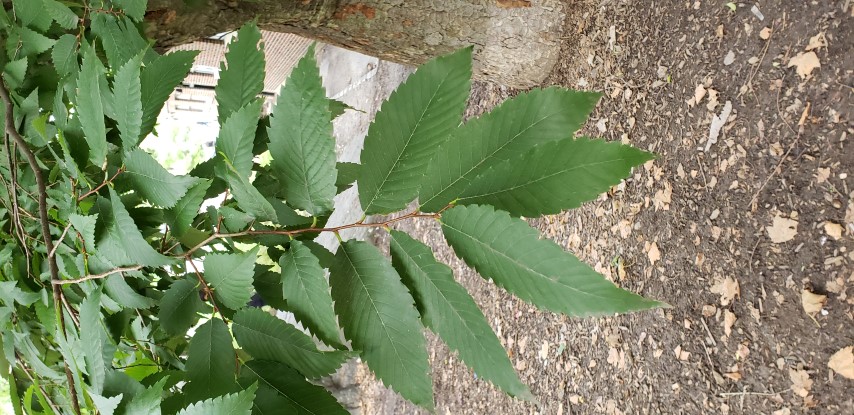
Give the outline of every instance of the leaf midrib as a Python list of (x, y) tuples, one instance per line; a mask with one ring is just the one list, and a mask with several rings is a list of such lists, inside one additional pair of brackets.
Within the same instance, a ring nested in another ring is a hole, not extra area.
[(450, 70), (442, 79), (431, 96), (424, 110), (420, 115), (418, 120), (413, 128), (402, 149), (395, 160), (393, 164), (374, 193), (371, 200), (365, 208), (366, 212), (370, 210), (380, 193), (392, 172), (394, 172), (397, 166), (403, 158), (403, 156), (409, 146), (409, 145), (419, 128), (425, 116), (429, 111), (433, 104), (433, 102), (439, 91), (447, 81), (451, 74)]

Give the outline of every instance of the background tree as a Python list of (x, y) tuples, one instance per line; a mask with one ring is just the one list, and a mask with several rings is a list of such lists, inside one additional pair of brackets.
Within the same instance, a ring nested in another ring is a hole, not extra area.
[(463, 47), (474, 45), (474, 77), (487, 78), (514, 87), (531, 87), (543, 81), (557, 62), (560, 39), (564, 22), (564, 2), (557, 0), (366, 0), (184, 0), (150, 0), (146, 14), (147, 32), (162, 47), (185, 43), (200, 37), (235, 29), (245, 22), (256, 19), (261, 29), (293, 33), (395, 62), (416, 65)]

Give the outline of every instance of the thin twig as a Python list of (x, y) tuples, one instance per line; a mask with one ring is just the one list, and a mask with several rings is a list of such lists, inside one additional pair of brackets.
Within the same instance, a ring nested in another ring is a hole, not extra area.
[(748, 395), (759, 396), (773, 396), (781, 394), (787, 392), (791, 390), (791, 387), (786, 389), (778, 392), (750, 392), (746, 391), (738, 392), (733, 392), (719, 393), (718, 395), (722, 397), (729, 396), (744, 396)]
[(376, 223), (364, 223), (361, 221), (354, 223), (335, 227), (321, 228), (312, 227), (308, 228), (292, 230), (249, 230), (231, 233), (215, 233), (177, 257), (181, 257), (189, 259), (195, 252), (215, 240), (219, 239), (246, 236), (275, 235), (291, 236), (306, 233), (317, 233), (328, 232), (337, 233), (345, 229), (358, 228), (364, 228), (385, 227), (396, 222), (416, 218), (430, 218), (437, 219), (441, 217), (441, 213), (449, 207), (450, 205), (435, 213), (422, 213), (417, 210), (399, 217)]
[(77, 201), (79, 202), (83, 200), (87, 197), (91, 195), (96, 193), (105, 186), (112, 183), (116, 178), (120, 174), (125, 171), (125, 166), (121, 166), (112, 177), (106, 180), (93, 189), (89, 191), (78, 197)]
[[(23, 363), (23, 360), (20, 355), (16, 351), (16, 360), (22, 369), (22, 370), (30, 380), (32, 384), (37, 384), (37, 383), (29, 368)], [(57, 414), (61, 413), (56, 405), (52, 400), (50, 396), (46, 392), (43, 388), (39, 382), (38, 388), (47, 401), (53, 412)]]
[[(757, 200), (760, 194), (770, 181), (774, 177), (779, 173), (783, 164), (791, 153), (801, 137), (803, 130), (803, 125), (800, 125), (795, 138), (788, 148), (786, 152), (776, 166), (753, 196), (749, 205), (751, 206), (751, 210), (755, 210)], [(794, 129), (790, 126), (788, 127), (794, 131)], [(807, 109), (810, 107), (807, 104)], [(787, 127), (788, 123), (786, 123)]]
[(213, 292), (203, 277), (200, 271), (195, 264), (192, 259), (187, 259), (193, 269), (196, 276), (203, 288), (205, 295), (210, 301), (216, 313), (218, 313), (222, 318), (225, 322), (225, 317), (219, 309), (213, 296)]
[(76, 279), (60, 280), (53, 281), (52, 284), (56, 285), (60, 285), (75, 284), (91, 280), (102, 279), (108, 277), (113, 274), (139, 270), (143, 268), (142, 266), (133, 266), (129, 267), (122, 267), (111, 270), (104, 273), (98, 274), (87, 275)]
[(54, 256), (57, 249), (62, 243), (68, 231), (71, 226), (71, 223), (69, 222), (64, 229), (57, 241), (57, 245), (55, 245), (53, 250), (49, 253), (49, 256), (52, 257)]
[[(0, 83), (0, 95), (6, 107), (5, 122), (6, 133), (14, 139), (20, 152), (25, 156), (35, 177), (38, 189), (38, 205), (44, 243), (47, 252), (52, 252), (54, 248), (50, 233), (49, 218), (47, 210), (47, 187), (36, 157), (28, 147), (26, 142), (15, 127), (14, 114), (14, 104), (4, 81)], [(80, 415), (81, 411), (73, 376), (68, 362), (65, 362), (65, 371), (69, 389), (69, 393), (74, 413)], [(62, 311), (62, 293), (60, 285), (53, 285), (53, 297), (62, 335), (65, 335), (65, 321)], [(58, 265), (54, 256), (48, 256), (48, 263), (52, 282), (60, 279)]]
[[(766, 55), (768, 50), (771, 43), (771, 40), (775, 31), (774, 26), (770, 26), (771, 31), (769, 35), (768, 39), (766, 39), (766, 44), (758, 61), (754, 69), (748, 79), (747, 83), (745, 84), (748, 88), (748, 90), (753, 90), (752, 82), (754, 78), (758, 72)], [(742, 97), (743, 93), (744, 92), (739, 92), (736, 98)]]

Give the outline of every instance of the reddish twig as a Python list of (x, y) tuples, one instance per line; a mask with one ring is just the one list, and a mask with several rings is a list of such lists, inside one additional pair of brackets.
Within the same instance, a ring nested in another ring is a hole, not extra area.
[(120, 174), (125, 171), (125, 167), (120, 167), (112, 177), (100, 184), (98, 186), (91, 190), (78, 197), (77, 200), (79, 202), (83, 200), (87, 197), (91, 195), (96, 193), (105, 186), (112, 183), (116, 178)]

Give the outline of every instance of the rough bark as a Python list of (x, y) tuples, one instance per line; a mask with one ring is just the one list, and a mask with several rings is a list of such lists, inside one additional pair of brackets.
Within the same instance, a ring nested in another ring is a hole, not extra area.
[(257, 17), (259, 26), (267, 30), (293, 33), (395, 62), (416, 65), (464, 46), (475, 45), (475, 77), (489, 79), (514, 87), (529, 87), (540, 83), (556, 64), (563, 21), (563, 3), (559, 0), (418, 0), (257, 0), (251, 1), (209, 0), (201, 6), (187, 6), (176, 0), (150, 0), (146, 17), (148, 34), (157, 40), (158, 46), (165, 47), (188, 42), (196, 38), (234, 29), (245, 22)]

